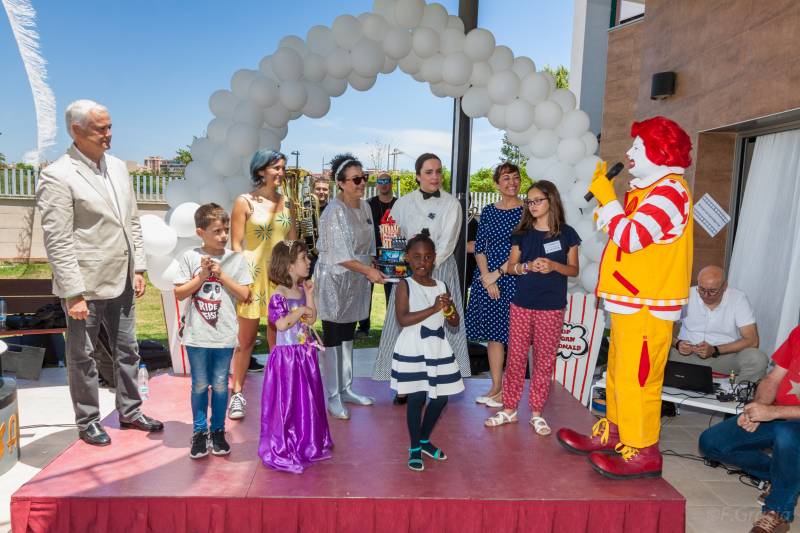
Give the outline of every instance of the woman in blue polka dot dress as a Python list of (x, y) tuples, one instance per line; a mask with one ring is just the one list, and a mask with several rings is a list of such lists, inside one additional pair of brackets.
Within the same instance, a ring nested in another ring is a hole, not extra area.
[(488, 341), (488, 355), (492, 384), (491, 388), (486, 394), (476, 398), (476, 402), (492, 407), (502, 407), (502, 375), (505, 347), (508, 341), (510, 303), (515, 291), (516, 279), (505, 275), (511, 244), (510, 239), (512, 231), (519, 223), (523, 211), (522, 202), (518, 197), (521, 180), (519, 168), (514, 164), (506, 162), (496, 167), (493, 178), (502, 198), (496, 203), (483, 208), (475, 242), (475, 257), (477, 266), (470, 289), (468, 305), (465, 318), (467, 338), (472, 341)]

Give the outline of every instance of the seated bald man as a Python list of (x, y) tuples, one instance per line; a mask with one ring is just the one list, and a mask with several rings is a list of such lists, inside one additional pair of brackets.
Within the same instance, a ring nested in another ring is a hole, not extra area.
[(768, 363), (767, 355), (758, 349), (759, 339), (754, 312), (744, 292), (728, 286), (723, 270), (717, 266), (707, 266), (699, 272), (696, 285), (690, 291), (688, 305), (684, 307), (680, 322), (681, 329), (670, 353), (669, 360), (709, 366), (716, 372), (726, 374), (735, 373), (737, 381), (747, 381), (756, 382), (764, 376)]

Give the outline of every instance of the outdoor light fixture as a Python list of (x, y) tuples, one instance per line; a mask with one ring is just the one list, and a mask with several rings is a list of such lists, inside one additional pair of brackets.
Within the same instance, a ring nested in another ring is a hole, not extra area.
[(659, 100), (664, 99), (675, 94), (675, 85), (676, 73), (671, 71), (654, 73), (652, 77), (651, 94), (651, 100)]

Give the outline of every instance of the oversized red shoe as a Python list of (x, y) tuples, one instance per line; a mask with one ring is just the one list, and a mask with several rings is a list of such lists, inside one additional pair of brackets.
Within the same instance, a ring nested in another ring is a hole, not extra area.
[(663, 460), (657, 444), (639, 449), (619, 443), (615, 449), (617, 453), (613, 455), (594, 452), (589, 455), (588, 460), (596, 471), (602, 475), (611, 479), (620, 480), (653, 477), (661, 477)]
[(558, 431), (556, 436), (561, 445), (570, 452), (582, 455), (586, 455), (592, 452), (607, 453), (614, 453), (615, 448), (620, 441), (618, 429), (617, 425), (612, 423), (606, 418), (601, 418), (592, 428), (592, 432), (590, 436), (584, 435), (570, 429), (563, 428)]

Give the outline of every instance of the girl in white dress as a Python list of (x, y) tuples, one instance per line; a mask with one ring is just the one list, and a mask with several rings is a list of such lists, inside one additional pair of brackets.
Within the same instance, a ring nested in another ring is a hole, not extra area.
[(462, 392), (464, 388), (459, 367), (451, 347), (445, 336), (444, 324), (446, 320), (451, 327), (458, 327), (460, 318), (446, 285), (432, 278), (436, 255), (434, 242), (424, 233), (409, 240), (405, 254), (413, 273), (411, 277), (401, 281), (396, 290), (396, 319), (402, 329), (396, 341), (391, 366), (391, 387), (399, 394), (407, 395), (407, 421), (410, 438), (408, 468), (417, 471), (424, 470), (422, 454), (441, 461), (447, 458), (444, 452), (430, 442), (430, 436), (448, 400), (448, 396)]

